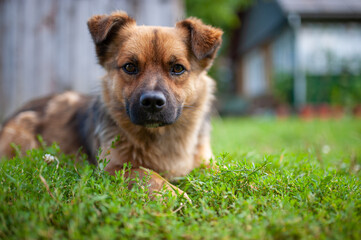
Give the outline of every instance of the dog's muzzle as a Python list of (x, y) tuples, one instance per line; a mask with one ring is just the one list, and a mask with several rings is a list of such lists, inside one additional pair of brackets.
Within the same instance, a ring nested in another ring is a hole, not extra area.
[(159, 127), (172, 124), (177, 120), (181, 112), (181, 107), (177, 107), (177, 105), (171, 97), (167, 96), (161, 91), (145, 91), (137, 95), (139, 96), (133, 98), (129, 101), (127, 101), (127, 112), (130, 119), (133, 123), (137, 125), (141, 125), (146, 127), (151, 128)]

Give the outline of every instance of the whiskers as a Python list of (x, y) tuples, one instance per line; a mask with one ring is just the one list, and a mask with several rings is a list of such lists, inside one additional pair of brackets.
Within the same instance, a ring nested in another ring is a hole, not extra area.
[(192, 105), (183, 105), (183, 109), (196, 110), (197, 109), (196, 106)]

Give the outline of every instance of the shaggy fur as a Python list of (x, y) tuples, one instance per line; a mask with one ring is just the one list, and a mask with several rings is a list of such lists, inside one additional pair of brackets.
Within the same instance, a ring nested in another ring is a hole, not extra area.
[[(222, 30), (203, 24), (199, 19), (191, 18), (178, 22), (175, 28), (142, 26), (137, 26), (134, 20), (122, 12), (116, 12), (109, 15), (93, 16), (88, 22), (89, 30), (94, 41), (99, 62), (107, 72), (102, 81), (102, 92), (97, 96), (86, 96), (71, 91), (33, 101), (27, 104), (4, 123), (0, 136), (0, 156), (10, 157), (14, 155), (11, 143), (21, 146), (22, 151), (39, 146), (36, 135), (41, 135), (46, 143), (57, 142), (64, 153), (75, 153), (81, 148), (89, 157), (90, 162), (96, 164), (97, 149), (102, 148), (101, 157), (111, 160), (105, 170), (112, 174), (121, 169), (124, 163), (131, 163), (133, 170), (131, 175), (137, 173), (141, 176), (145, 174), (144, 168), (153, 170), (168, 179), (185, 175), (202, 164), (207, 164), (212, 155), (210, 144), (209, 114), (213, 97), (214, 83), (206, 74), (221, 43)], [(151, 97), (160, 95), (161, 102), (154, 111), (146, 109), (148, 102), (140, 100), (149, 93)], [(164, 186), (173, 187), (156, 174), (151, 174), (151, 191), (158, 190)]]

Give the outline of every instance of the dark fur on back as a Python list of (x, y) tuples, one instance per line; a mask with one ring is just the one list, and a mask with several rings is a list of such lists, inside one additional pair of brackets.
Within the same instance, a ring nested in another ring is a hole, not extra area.
[[(100, 147), (100, 136), (108, 134), (112, 131), (110, 130), (116, 128), (116, 123), (112, 120), (102, 102), (100, 96), (89, 96), (83, 95), (73, 92), (68, 92), (68, 93), (77, 95), (84, 102), (75, 109), (64, 124), (77, 137), (73, 148), (67, 150), (66, 154), (76, 154), (79, 150), (88, 155), (89, 162), (93, 164), (97, 164), (96, 156)], [(56, 100), (57, 95), (53, 95), (34, 100), (28, 103), (22, 107), (11, 116), (3, 122), (3, 126), (7, 125), (16, 118), (19, 114), (29, 112), (36, 114), (37, 118), (34, 122), (34, 129), (33, 134), (36, 136), (44, 136), (44, 131), (52, 127), (46, 120), (48, 116), (47, 109), (52, 101)], [(45, 136), (44, 141), (49, 144), (56, 142), (62, 147), (64, 141), (60, 141), (56, 137), (50, 136)], [(60, 119), (62, 114), (62, 112), (56, 113)], [(0, 130), (0, 138), (2, 135), (4, 130)]]

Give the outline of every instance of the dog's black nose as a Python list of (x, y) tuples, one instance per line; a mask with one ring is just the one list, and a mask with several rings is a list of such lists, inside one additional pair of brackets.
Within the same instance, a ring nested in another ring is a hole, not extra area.
[(163, 108), (166, 104), (166, 99), (163, 93), (159, 91), (150, 91), (142, 94), (140, 98), (140, 106), (149, 112), (157, 112), (163, 109)]

